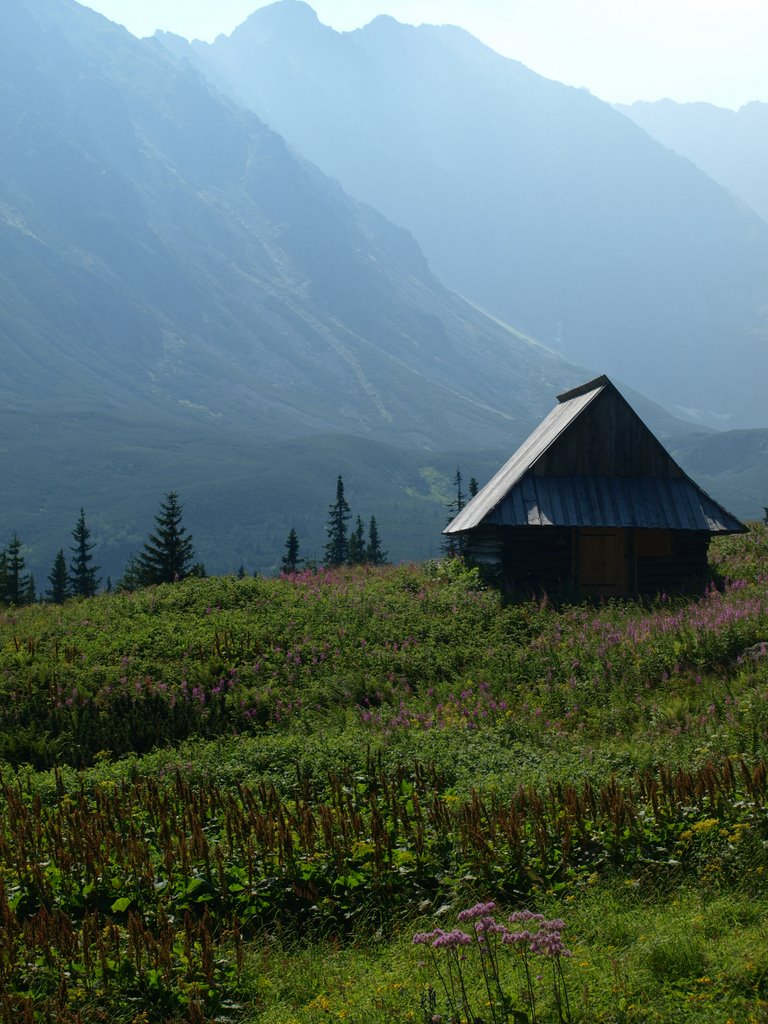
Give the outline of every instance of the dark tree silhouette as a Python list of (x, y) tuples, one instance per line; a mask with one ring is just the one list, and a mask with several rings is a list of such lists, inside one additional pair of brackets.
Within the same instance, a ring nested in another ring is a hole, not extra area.
[(368, 541), (366, 549), (366, 561), (373, 565), (381, 565), (386, 563), (387, 559), (387, 552), (382, 550), (377, 524), (375, 516), (371, 516), (368, 532)]
[(74, 556), (70, 563), (71, 594), (76, 596), (89, 597), (95, 596), (100, 580), (96, 575), (99, 567), (90, 565), (93, 557), (91, 553), (95, 545), (90, 542), (90, 530), (86, 525), (83, 507), (75, 527), (71, 533), (76, 545), (70, 548)]
[(348, 545), (347, 562), (352, 565), (358, 565), (367, 562), (366, 554), (365, 531), (364, 525), (360, 516), (357, 516), (355, 528), (349, 536)]
[(206, 575), (202, 565), (193, 566), (194, 550), (192, 539), (181, 524), (183, 511), (176, 492), (169, 492), (155, 518), (156, 532), (150, 534), (142, 552), (137, 556), (133, 569), (130, 564), (125, 575), (131, 570), (143, 586), (156, 584), (177, 582), (191, 575)]
[(327, 540), (324, 557), (325, 564), (329, 566), (338, 566), (343, 564), (347, 561), (349, 548), (347, 533), (347, 522), (350, 517), (350, 509), (344, 495), (344, 487), (341, 475), (339, 475), (337, 481), (336, 502), (329, 507), (329, 519), (327, 527)]
[(71, 595), (71, 584), (63, 549), (59, 549), (48, 579), (50, 587), (45, 596), (50, 603), (61, 604)]
[[(448, 514), (447, 525), (462, 511), (466, 504), (466, 496), (462, 489), (463, 478), (458, 466), (453, 481), (457, 496), (447, 504)], [(464, 539), (461, 535), (449, 534), (445, 536), (443, 544), (444, 553), (450, 557), (462, 556), (464, 549)]]
[(22, 553), (22, 544), (15, 531), (5, 552), (4, 577), (4, 592), (2, 596), (4, 601), (9, 604), (20, 605), (30, 603), (34, 600), (34, 583), (33, 578), (24, 574), (25, 562)]
[(285, 550), (286, 552), (281, 561), (281, 568), (284, 573), (288, 574), (296, 572), (298, 567), (303, 561), (299, 556), (299, 543), (297, 534), (295, 529), (291, 528), (285, 544)]

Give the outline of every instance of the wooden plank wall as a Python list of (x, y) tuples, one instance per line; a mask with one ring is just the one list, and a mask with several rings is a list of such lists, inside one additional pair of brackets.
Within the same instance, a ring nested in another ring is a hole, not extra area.
[(633, 410), (613, 388), (608, 388), (593, 401), (539, 459), (533, 468), (534, 474), (542, 476), (654, 477), (667, 478), (680, 478), (683, 474), (660, 443)]
[[(505, 527), (483, 526), (467, 533), (465, 552), (467, 558), (496, 576), (504, 589), (525, 596), (544, 593), (555, 595), (574, 591), (575, 531), (570, 528), (533, 526), (525, 527)], [(707, 532), (681, 531), (654, 531), (653, 543), (648, 543), (649, 538), (641, 535), (652, 531), (630, 531), (635, 533), (629, 548), (633, 564), (630, 574), (630, 589), (641, 596), (654, 596), (661, 593), (673, 594), (690, 591), (707, 581), (709, 572), (707, 558), (709, 536)]]
[(670, 531), (671, 549), (667, 554), (647, 555), (638, 554), (636, 561), (636, 577), (638, 594), (646, 596), (652, 596), (663, 593), (672, 594), (690, 591), (708, 580), (709, 572), (707, 555), (710, 536), (707, 532), (683, 531)]
[(573, 553), (572, 544), (572, 530), (568, 528), (531, 526), (527, 527), (482, 527), (470, 532), (467, 539), (466, 554), (468, 558), (485, 568), (499, 573), (503, 587), (525, 595), (545, 592), (554, 593), (572, 588)]

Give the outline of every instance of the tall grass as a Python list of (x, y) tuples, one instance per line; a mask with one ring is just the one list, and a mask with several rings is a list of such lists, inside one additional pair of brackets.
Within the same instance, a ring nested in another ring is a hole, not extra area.
[[(494, 899), (508, 914), (524, 909), (566, 921), (574, 956), (568, 966), (569, 1014), (580, 1021), (760, 1021), (765, 1019), (764, 889), (768, 855), (768, 575), (768, 530), (760, 526), (713, 548), (713, 565), (725, 582), (691, 601), (552, 608), (546, 601), (507, 606), (460, 562), (301, 574), (278, 580), (198, 580), (143, 592), (0, 613), (0, 1012), (3, 1020), (240, 1020), (279, 1022), (420, 1020), (435, 988), (408, 941), (416, 927), (432, 933), (471, 901)], [(564, 1015), (563, 1004), (541, 990), (535, 1010), (541, 1021)]]

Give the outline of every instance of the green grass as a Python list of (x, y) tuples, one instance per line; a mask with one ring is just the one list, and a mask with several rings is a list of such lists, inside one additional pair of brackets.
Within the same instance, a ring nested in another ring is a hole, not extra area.
[[(282, 1024), (335, 1020), (424, 1022), (422, 999), (436, 980), (421, 963), (427, 951), (410, 943), (414, 931), (453, 926), (458, 911), (477, 900), (496, 899), (501, 917), (522, 906), (565, 920), (571, 957), (563, 964), (574, 1022), (765, 1022), (767, 1012), (768, 681), (768, 528), (758, 524), (750, 534), (713, 545), (712, 562), (727, 584), (695, 601), (554, 608), (543, 602), (509, 606), (460, 563), (433, 563), (272, 579), (208, 579), (86, 601), (0, 612), (0, 749), (3, 755), (0, 830), (0, 1020), (77, 1021), (236, 1021)], [(544, 962), (537, 1000), (540, 1022), (558, 1020)], [(524, 1006), (511, 959), (501, 971), (519, 1012)]]

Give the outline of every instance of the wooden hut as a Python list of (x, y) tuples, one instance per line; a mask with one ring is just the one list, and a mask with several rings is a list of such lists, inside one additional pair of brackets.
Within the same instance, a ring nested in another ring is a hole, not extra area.
[(466, 557), (495, 571), (505, 588), (524, 592), (563, 592), (581, 597), (606, 597), (679, 592), (708, 576), (707, 551), (711, 536), (746, 531), (746, 527), (711, 498), (686, 475), (608, 379), (605, 375), (557, 397), (559, 403), (509, 460), (450, 523), (444, 533), (460, 536)]

